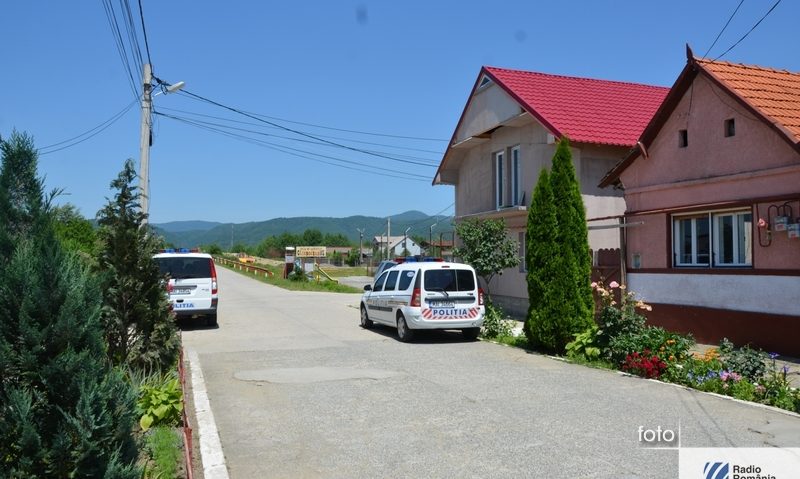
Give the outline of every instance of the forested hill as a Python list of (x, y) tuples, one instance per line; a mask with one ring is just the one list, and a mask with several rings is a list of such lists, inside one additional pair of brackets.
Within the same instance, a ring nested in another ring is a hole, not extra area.
[[(168, 242), (178, 247), (193, 247), (204, 245), (218, 244), (224, 248), (239, 243), (254, 247), (266, 238), (284, 233), (301, 234), (308, 229), (315, 229), (324, 234), (341, 234), (351, 240), (354, 245), (358, 245), (359, 229), (364, 230), (364, 244), (369, 243), (373, 237), (386, 233), (387, 225), (386, 218), (363, 216), (352, 216), (344, 218), (311, 217), (277, 218), (259, 222), (239, 223), (218, 223), (199, 221), (186, 221), (157, 224), (153, 224)], [(408, 211), (403, 213), (391, 216), (391, 235), (400, 237), (409, 226), (409, 236), (428, 238), (430, 233), (430, 226), (437, 223), (433, 230), (434, 240), (439, 239), (439, 233), (447, 233), (445, 238), (450, 239), (452, 217), (438, 216), (434, 217), (418, 211)]]

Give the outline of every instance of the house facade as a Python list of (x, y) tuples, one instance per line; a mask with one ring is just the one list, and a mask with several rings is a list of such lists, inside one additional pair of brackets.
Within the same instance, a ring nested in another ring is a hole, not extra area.
[(422, 248), (412, 238), (400, 235), (388, 237), (384, 236), (375, 236), (373, 239), (373, 247), (379, 257), (385, 257), (388, 243), (388, 254), (390, 259), (394, 257), (409, 255), (410, 256), (416, 256), (422, 254)]
[[(455, 186), (455, 220), (501, 218), (505, 221), (509, 236), (519, 244), (520, 266), (495, 277), (489, 287), (494, 300), (512, 314), (523, 315), (527, 312), (528, 302), (525, 266), (525, 234), (527, 222), (527, 210), (535, 184), (542, 168), (549, 168), (559, 138), (566, 135), (570, 140), (574, 164), (589, 219), (622, 214), (625, 208), (622, 192), (596, 186), (604, 174), (628, 153), (669, 89), (647, 85), (571, 77), (490, 67), (482, 67), (433, 182)], [(618, 248), (618, 230), (590, 230), (590, 248)]]
[(738, 344), (751, 344), (784, 354), (800, 355), (800, 284), (800, 124), (800, 73), (694, 58), (689, 49), (687, 64), (662, 105), (640, 138), (639, 146), (604, 178), (600, 185), (624, 188), (626, 204), (626, 255), (628, 287), (654, 306), (648, 321), (671, 329), (692, 333), (700, 342), (715, 343), (726, 337)]

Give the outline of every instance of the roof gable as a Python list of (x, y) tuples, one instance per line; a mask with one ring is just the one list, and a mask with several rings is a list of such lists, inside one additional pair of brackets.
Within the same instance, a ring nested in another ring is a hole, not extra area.
[(599, 186), (606, 187), (617, 182), (621, 174), (641, 155), (647, 156), (647, 150), (675, 109), (683, 96), (693, 83), (697, 75), (702, 74), (728, 93), (742, 105), (776, 131), (796, 150), (800, 152), (800, 74), (782, 70), (778, 70), (755, 66), (695, 58), (687, 45), (687, 63), (666, 98), (641, 135), (635, 149), (624, 159), (605, 175)]

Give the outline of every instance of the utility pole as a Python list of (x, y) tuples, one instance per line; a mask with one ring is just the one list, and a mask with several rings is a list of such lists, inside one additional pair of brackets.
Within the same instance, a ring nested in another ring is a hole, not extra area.
[(405, 230), (404, 234), (404, 238), (403, 243), (404, 253), (408, 253), (407, 244), (408, 231), (413, 228), (409, 227)]
[[(429, 247), (431, 251), (431, 252), (435, 252), (435, 250), (433, 246), (432, 237), (432, 231), (434, 227), (439, 223), (437, 222), (436, 222), (429, 226)], [(430, 256), (435, 256), (435, 254), (430, 254)]]
[(359, 233), (359, 242), (358, 261), (358, 265), (361, 266), (362, 262), (362, 249), (363, 241), (364, 229), (362, 229), (356, 228)]
[(387, 255), (386, 259), (390, 259), (389, 251), (391, 239), (391, 226), (390, 217), (387, 217)]
[(149, 161), (151, 141), (152, 99), (152, 72), (150, 63), (143, 64), (143, 93), (141, 107), (140, 163), (140, 170), (139, 187), (141, 195), (141, 210), (145, 215), (143, 222), (147, 223), (149, 219)]

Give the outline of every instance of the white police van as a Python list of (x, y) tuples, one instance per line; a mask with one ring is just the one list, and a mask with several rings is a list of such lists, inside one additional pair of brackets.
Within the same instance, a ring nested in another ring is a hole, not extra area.
[(397, 328), (398, 338), (405, 343), (413, 339), (415, 330), (426, 329), (460, 329), (465, 338), (472, 340), (477, 338), (484, 319), (485, 310), (482, 290), (478, 286), (476, 273), (470, 265), (447, 262), (404, 262), (383, 272), (372, 285), (365, 285), (360, 306), (361, 326), (368, 329), (377, 323)]
[(168, 276), (167, 289), (172, 308), (177, 317), (199, 318), (204, 317), (207, 325), (217, 326), (218, 287), (216, 271), (213, 259), (211, 255), (183, 248), (178, 250), (168, 249), (154, 256), (159, 266), (161, 274)]

